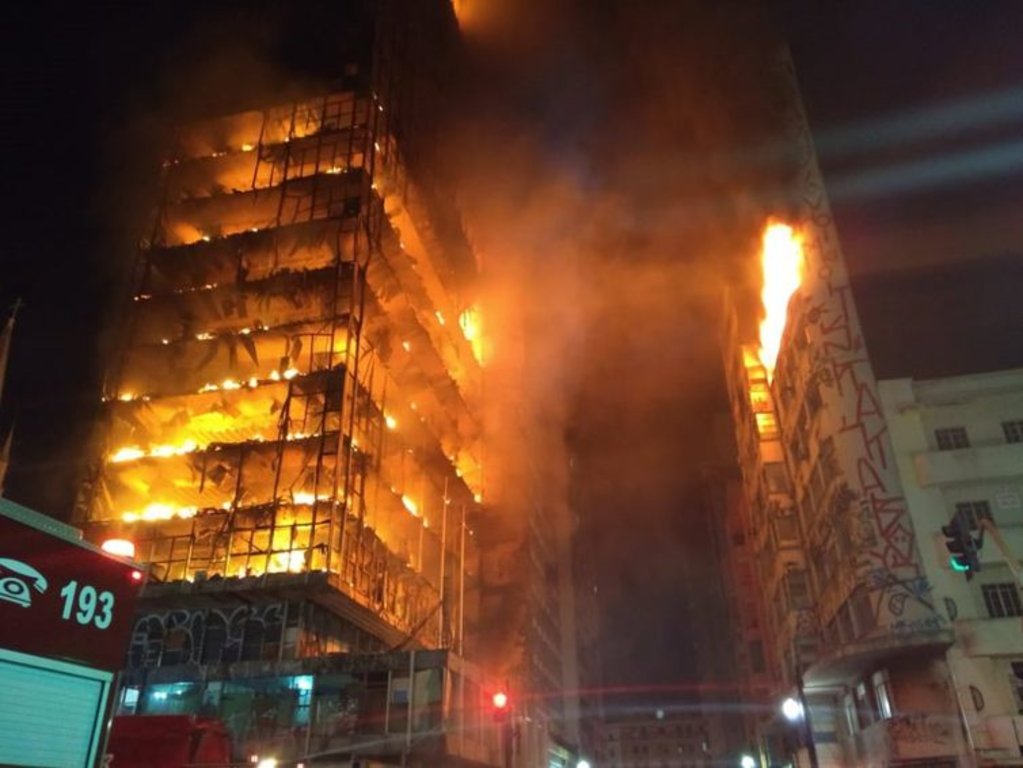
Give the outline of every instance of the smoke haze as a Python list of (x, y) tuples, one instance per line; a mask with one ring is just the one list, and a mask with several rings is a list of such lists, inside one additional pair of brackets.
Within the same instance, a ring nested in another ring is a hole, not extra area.
[[(462, 209), (485, 268), (482, 302), (489, 310), (488, 420), (506, 476), (493, 479), (493, 491), (518, 504), (538, 485), (552, 509), (574, 497), (582, 525), (581, 545), (594, 564), (602, 610), (608, 684), (687, 684), (697, 677), (688, 652), (689, 622), (678, 562), (700, 545), (690, 522), (703, 508), (693, 484), (695, 467), (728, 451), (714, 428), (722, 402), (714, 327), (720, 287), (756, 285), (752, 257), (772, 168), (762, 135), (770, 99), (756, 77), (778, 37), (761, 3), (657, 0), (456, 0), (464, 16), (471, 67), (467, 83), (459, 82), (448, 147), (461, 180)], [(3, 425), (15, 406), (20, 413), (9, 492), (16, 500), (63, 518), (67, 514), (110, 340), (95, 344), (106, 305), (123, 294), (136, 246), (158, 193), (157, 172), (169, 124), (289, 95), (321, 84), (351, 2), (289, 4), (126, 6), (26, 7), (11, 36), (40, 42), (29, 57), (10, 47), (6, 69), (16, 80), (5, 103), (14, 123), (8, 193), (20, 206), (9, 209), (1, 309), (19, 294), (27, 299), (15, 340)], [(810, 55), (802, 70), (811, 100), (832, 90), (855, 95), (822, 117), (834, 124), (851, 123), (864, 108), (897, 114), (901, 88), (926, 82), (932, 95), (953, 84), (957, 97), (971, 88), (976, 72), (957, 64), (980, 52), (977, 63), (999, 58), (1002, 71), (1018, 62), (1018, 45), (983, 46), (990, 36), (967, 41), (952, 67), (910, 62), (898, 43), (909, 35), (897, 9), (914, 3), (860, 3), (814, 15), (806, 2), (788, 2)], [(983, 235), (983, 250), (994, 251), (1019, 234), (1004, 194), (999, 201), (983, 187), (967, 217), (943, 216), (922, 248), (918, 222), (935, 219), (929, 197), (872, 217), (855, 208), (842, 237), (868, 256), (849, 263), (874, 272), (942, 247), (946, 262), (958, 257), (970, 238), (945, 233), (964, 220)], [(1004, 2), (989, 26), (1012, 31), (1019, 4)], [(932, 26), (967, 14), (961, 3), (953, 14), (922, 15)], [(866, 58), (858, 45), (881, 32), (884, 38)], [(899, 237), (885, 239), (885, 226), (900, 219)], [(518, 382), (511, 373), (525, 360), (528, 377)]]
[[(508, 408), (558, 439), (525, 443), (511, 430), (495, 430), (504, 457), (497, 465), (558, 467), (570, 456), (583, 555), (594, 563), (597, 588), (601, 604), (606, 682), (643, 695), (644, 687), (669, 685), (675, 698), (695, 699), (698, 675), (693, 666), (681, 559), (707, 543), (693, 540), (702, 503), (694, 483), (700, 463), (725, 457), (728, 443), (714, 438), (716, 416), (724, 408), (714, 327), (722, 285), (743, 281), (753, 235), (738, 214), (753, 204), (754, 190), (743, 187), (728, 152), (739, 114), (755, 120), (762, 106), (746, 82), (752, 61), (769, 49), (770, 36), (756, 32), (756, 14), (736, 3), (715, 12), (698, 3), (552, 3), (508, 0), (466, 9), (475, 76), (458, 143), (468, 219), (475, 243), (485, 255), (485, 277), (497, 299), (495, 360), (488, 372), (490, 406)], [(498, 372), (502, 355), (523, 347), (528, 362), (523, 392), (514, 392)], [(522, 329), (523, 340), (509, 337), (512, 328)], [(532, 456), (515, 457), (525, 446)]]

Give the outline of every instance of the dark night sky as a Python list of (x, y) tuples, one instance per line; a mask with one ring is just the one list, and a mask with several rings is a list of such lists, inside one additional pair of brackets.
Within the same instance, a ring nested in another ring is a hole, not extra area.
[[(99, 399), (101, 322), (127, 264), (147, 194), (126, 194), (150, 176), (146, 141), (168, 101), (205, 90), (187, 75), (210, 43), (229, 45), (240, 61), (296, 60), (265, 19), (272, 4), (17, 4), (0, 11), (10, 45), (3, 49), (4, 242), (0, 249), (0, 308), (24, 297), (0, 422), (17, 424), (9, 496), (59, 517), (68, 514), (80, 453)], [(965, 280), (954, 265), (1002, 256), (984, 275), (1011, 269), (1023, 249), (1023, 156), (1018, 137), (1023, 126), (1023, 60), (1016, 36), (1023, 23), (1023, 5), (1014, 1), (876, 0), (826, 4), (796, 0), (771, 5), (777, 25), (790, 38), (827, 178), (837, 188), (836, 209), (851, 271), (877, 306), (888, 307), (925, 270), (939, 299), (916, 298), (923, 314), (959, 298), (951, 287)], [(701, 307), (673, 295), (689, 269), (661, 253), (640, 264), (632, 285), (620, 291), (622, 272), (634, 269), (627, 252), (653, 254), (672, 222), (651, 220), (663, 204), (619, 215), (622, 253), (604, 254), (586, 277), (586, 359), (571, 380), (585, 504), (600, 523), (593, 544), (601, 575), (609, 683), (673, 683), (693, 672), (677, 650), (691, 620), (679, 608), (677, 559), (690, 545), (686, 517), (699, 502), (690, 484), (694, 464), (713, 455), (708, 429), (721, 403), (715, 354)], [(541, 3), (553, 28), (511, 38), (525, 47), (520, 70), (507, 72), (492, 115), (519, 109), (521, 126), (561, 159), (561, 171), (584, 187), (602, 184), (608, 194), (657, 196), (659, 177), (643, 165), (644, 153), (609, 158), (609, 146), (626, 146), (623, 133), (604, 135), (602, 125), (619, 119), (623, 109), (659, 113), (651, 94), (670, 94), (679, 41), (628, 22), (636, 8), (677, 16), (680, 31), (699, 4), (604, 0), (591, 3)], [(1006, 332), (997, 364), (1022, 366), (1019, 316)], [(638, 130), (629, 140), (670, 147), (670, 139)], [(901, 188), (919, 167), (943, 172)], [(633, 89), (629, 73), (664, 82)], [(1019, 267), (1014, 288), (1000, 294), (1019, 303)], [(914, 123), (915, 110), (937, 110), (937, 115)], [(942, 171), (942, 161), (962, 156), (965, 163)], [(983, 152), (998, 152), (998, 162), (984, 166)], [(615, 61), (615, 49), (637, 60)]]

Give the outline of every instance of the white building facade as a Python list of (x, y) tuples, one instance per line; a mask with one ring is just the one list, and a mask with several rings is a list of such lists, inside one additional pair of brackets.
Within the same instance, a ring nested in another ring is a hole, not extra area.
[[(966, 735), (961, 765), (1023, 765), (1023, 604), (1018, 577), (1009, 564), (1023, 555), (1023, 369), (1004, 371), (929, 380), (896, 379), (879, 382), (879, 391), (906, 500), (934, 604), (954, 631), (954, 643), (947, 651), (948, 684), (954, 691), (961, 719), (959, 727)], [(975, 537), (980, 537), (981, 519), (992, 522), (1000, 535), (985, 534), (980, 554), (981, 570), (973, 578), (952, 569), (942, 530), (959, 510), (970, 521)], [(890, 706), (903, 708), (895, 696)]]

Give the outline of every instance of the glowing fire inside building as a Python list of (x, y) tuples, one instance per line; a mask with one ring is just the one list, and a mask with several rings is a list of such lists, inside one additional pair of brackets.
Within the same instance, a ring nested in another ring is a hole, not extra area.
[(763, 278), (761, 297), (764, 316), (760, 324), (759, 337), (760, 341), (759, 358), (766, 371), (769, 383), (773, 377), (774, 369), (787, 319), (789, 301), (801, 283), (804, 261), (801, 238), (790, 225), (778, 222), (769, 222), (765, 228), (762, 239), (761, 261)]
[[(303, 102), (217, 119), (181, 130), (176, 151), (166, 165), (167, 200), (135, 294), (131, 329), (115, 389), (107, 394), (109, 416), (104, 461), (81, 512), (97, 539), (129, 539), (155, 579), (171, 581), (322, 571), (352, 599), (386, 613), (395, 625), (411, 631), (441, 599), (442, 580), (464, 556), (459, 527), (483, 493), (479, 418), (482, 337), (479, 307), (458, 301), (449, 276), (474, 270), (471, 254), (451, 254), (430, 238), (415, 215), (415, 190), (407, 183), (381, 101), (370, 95), (345, 90)], [(435, 615), (430, 629), (435, 635), (448, 631)]]
[(83, 484), (74, 515), (88, 537), (144, 565), (145, 583), (116, 697), (115, 713), (143, 731), (147, 716), (199, 715), (223, 722), (234, 763), (248, 756), (288, 764), (420, 766), (505, 766), (503, 730), (485, 718), (494, 679), (516, 691), (564, 691), (514, 705), (522, 724), (522, 765), (575, 764), (567, 720), (578, 689), (571, 622), (562, 641), (561, 610), (572, 587), (567, 570), (567, 508), (538, 503), (543, 484), (511, 502), (501, 496), (502, 464), (484, 468), (483, 365), (503, 361), (489, 337), (478, 256), (464, 228), (440, 149), (448, 57), (457, 59), (459, 29), (449, 0), (381, 0), (351, 8), (352, 47), (332, 91), (308, 93), (289, 103), (249, 103), (252, 109), (180, 127), (163, 166), (162, 201), (142, 252), (115, 365), (108, 375), (94, 468)]
[(762, 275), (762, 285), (760, 295), (763, 316), (759, 325), (759, 344), (743, 346), (743, 361), (749, 383), (749, 401), (761, 439), (770, 440), (777, 436), (778, 427), (771, 395), (771, 384), (780, 347), (787, 323), (789, 302), (801, 284), (804, 267), (804, 257), (801, 237), (790, 225), (771, 220), (765, 224), (759, 257)]

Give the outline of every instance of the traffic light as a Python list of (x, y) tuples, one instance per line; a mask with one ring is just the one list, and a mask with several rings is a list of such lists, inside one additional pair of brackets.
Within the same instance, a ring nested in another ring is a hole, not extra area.
[(509, 707), (509, 697), (505, 692), (499, 690), (493, 694), (492, 699), (494, 721), (502, 721), (507, 719)]
[(982, 539), (975, 540), (972, 535), (969, 520), (963, 511), (957, 510), (950, 523), (942, 527), (941, 531), (946, 538), (945, 544), (950, 556), (950, 565), (954, 571), (965, 573), (967, 580), (972, 579), (973, 574), (981, 569), (978, 551), (982, 544)]

